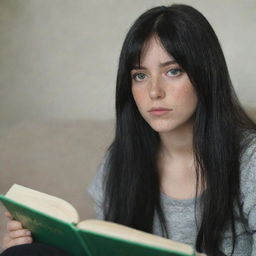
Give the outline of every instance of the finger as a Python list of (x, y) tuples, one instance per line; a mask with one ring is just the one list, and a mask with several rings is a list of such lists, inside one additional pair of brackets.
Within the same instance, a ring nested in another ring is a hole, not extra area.
[(10, 212), (6, 211), (4, 214), (5, 216), (11, 220), (13, 219), (12, 214), (11, 216)]
[(11, 240), (9, 236), (6, 234), (3, 239), (3, 248), (6, 249), (8, 244)]
[(12, 220), (10, 221), (8, 221), (7, 225), (7, 229), (9, 232), (14, 231), (19, 229), (23, 229), (21, 222)]
[(12, 246), (24, 244), (28, 244), (32, 243), (33, 239), (32, 241), (32, 237), (21, 237), (19, 238), (13, 239), (8, 242), (6, 246), (6, 248), (12, 247)]
[(11, 231), (9, 234), (10, 238), (15, 239), (15, 238), (24, 237), (31, 236), (31, 232), (29, 230), (25, 229), (18, 229), (20, 230)]

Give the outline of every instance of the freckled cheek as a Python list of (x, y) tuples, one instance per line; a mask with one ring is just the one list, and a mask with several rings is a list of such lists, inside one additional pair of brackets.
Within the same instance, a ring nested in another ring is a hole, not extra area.
[(133, 97), (137, 105), (138, 106), (142, 105), (145, 100), (145, 94), (144, 90), (132, 89), (132, 91)]
[(194, 89), (192, 86), (192, 85), (185, 84), (185, 85), (177, 87), (176, 89), (172, 91), (172, 95), (171, 93), (173, 99), (176, 104), (174, 105), (184, 105), (182, 104), (189, 105), (195, 105), (197, 102), (197, 97)]

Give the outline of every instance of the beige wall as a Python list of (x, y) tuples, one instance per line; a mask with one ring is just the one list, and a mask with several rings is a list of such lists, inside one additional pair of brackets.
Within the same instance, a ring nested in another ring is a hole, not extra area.
[[(114, 117), (114, 90), (115, 78), (119, 53), (124, 36), (133, 20), (144, 10), (159, 4), (171, 3), (171, 1), (139, 0), (36, 0), (0, 0), (0, 118), (1, 122), (0, 127), (12, 125), (23, 120), (34, 119), (82, 119), (86, 118), (99, 119), (110, 119)], [(256, 56), (256, 0), (220, 0), (182, 1), (176, 0), (175, 3), (187, 3), (193, 5), (203, 12), (213, 25), (219, 37), (225, 53), (235, 87), (242, 102), (247, 104), (256, 106), (255, 96), (256, 90), (255, 62)]]

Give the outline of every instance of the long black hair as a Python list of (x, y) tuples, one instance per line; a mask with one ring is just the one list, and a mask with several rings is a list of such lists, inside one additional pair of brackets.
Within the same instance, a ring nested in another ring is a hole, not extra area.
[(139, 113), (133, 98), (131, 90), (131, 77), (130, 72), (135, 64), (139, 63), (141, 53), (146, 42), (153, 36), (157, 36), (165, 49), (187, 73), (195, 89), (198, 100), (193, 129), (193, 148), (196, 161), (197, 183), (197, 191), (200, 176), (204, 192), (201, 198), (202, 212), (196, 243), (196, 250), (205, 252), (209, 255), (221, 255), (220, 249), (221, 235), (226, 228), (231, 228), (233, 236), (233, 252), (235, 245), (235, 219), (242, 216), (240, 193), (240, 167), (241, 143), (243, 135), (246, 130), (256, 130), (255, 125), (241, 107), (232, 86), (224, 56), (219, 42), (212, 28), (206, 19), (200, 12), (189, 6), (176, 4), (168, 7), (163, 6), (152, 8), (141, 15), (131, 27), (125, 39), (120, 56), (116, 87), (116, 125), (115, 138), (109, 149), (108, 160), (108, 172), (106, 177), (104, 209), (105, 219), (148, 232), (152, 232), (154, 215), (157, 214), (160, 220), (163, 235), (168, 237), (165, 218), (160, 201), (160, 181), (156, 158), (160, 147), (160, 141), (159, 134), (150, 127)]

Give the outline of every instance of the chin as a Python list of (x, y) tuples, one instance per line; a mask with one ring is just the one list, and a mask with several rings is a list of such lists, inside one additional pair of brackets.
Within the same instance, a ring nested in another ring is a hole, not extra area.
[(155, 121), (150, 120), (148, 123), (154, 131), (158, 132), (159, 133), (166, 133), (182, 131), (187, 131), (189, 128), (189, 130), (192, 128), (193, 122), (191, 119), (183, 121), (183, 120), (176, 121), (172, 120), (153, 120)]
[(149, 124), (153, 130), (159, 133), (167, 133), (172, 131), (176, 129), (176, 126), (174, 125), (172, 125), (164, 123), (160, 122), (162, 123), (149, 123)]
[(172, 131), (173, 131), (173, 129), (159, 128), (152, 128), (154, 131), (160, 134), (161, 132), (161, 134), (168, 133)]

